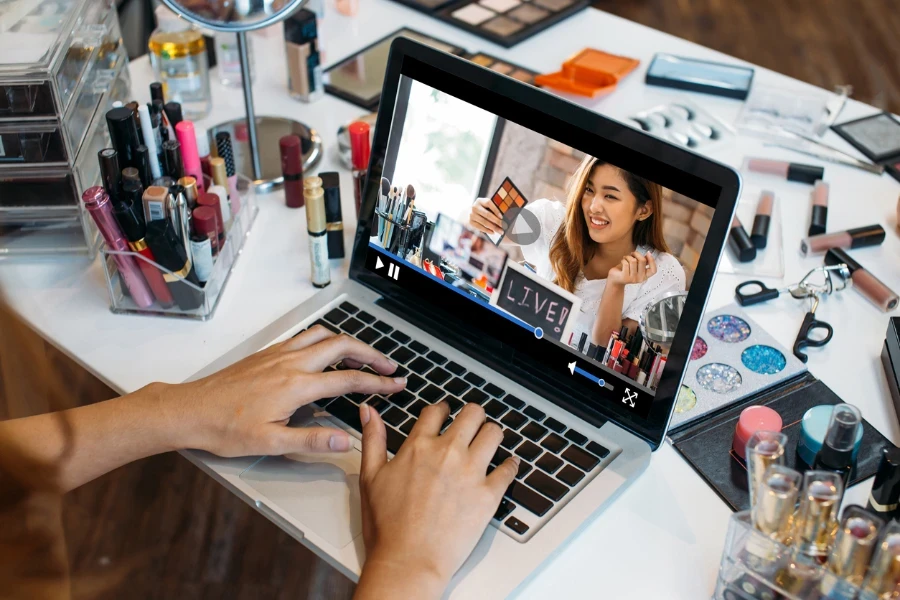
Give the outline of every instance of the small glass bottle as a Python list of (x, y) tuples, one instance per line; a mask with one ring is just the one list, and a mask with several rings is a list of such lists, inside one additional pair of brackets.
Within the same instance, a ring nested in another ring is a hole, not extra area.
[(186, 119), (191, 120), (201, 119), (208, 115), (211, 109), (211, 97), (209, 77), (209, 68), (205, 42), (201, 33), (193, 29), (163, 5), (156, 9), (158, 28), (151, 36), (149, 43), (150, 59), (156, 79), (164, 84), (166, 100), (180, 103)]
[[(228, 32), (216, 32), (215, 37), (215, 47), (219, 78), (223, 85), (231, 87), (240, 87), (242, 83), (242, 76), (240, 58), (237, 43), (237, 34)], [(250, 66), (251, 85), (255, 80), (255, 73), (253, 67), (253, 46), (251, 36), (246, 36), (248, 55)]]

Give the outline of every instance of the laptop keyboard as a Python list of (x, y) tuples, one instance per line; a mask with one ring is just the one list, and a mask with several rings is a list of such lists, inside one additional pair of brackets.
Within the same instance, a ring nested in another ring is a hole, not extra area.
[[(365, 401), (381, 415), (386, 425), (388, 451), (397, 453), (425, 407), (444, 400), (450, 405), (450, 414), (441, 431), (450, 425), (465, 403), (473, 402), (482, 406), (489, 420), (498, 424), (503, 429), (503, 441), (491, 461), (488, 473), (513, 453), (521, 459), (516, 480), (508, 489), (493, 518), (521, 536), (527, 533), (531, 525), (511, 515), (518, 505), (537, 517), (543, 517), (610, 454), (608, 449), (507, 392), (500, 386), (460, 365), (349, 302), (344, 302), (310, 325), (320, 324), (336, 333), (345, 333), (371, 345), (399, 364), (396, 375), (406, 376), (408, 381), (406, 390), (388, 396), (360, 394), (356, 393), (319, 401), (318, 405), (355, 430), (362, 432), (358, 406)], [(336, 364), (326, 370), (338, 369)]]

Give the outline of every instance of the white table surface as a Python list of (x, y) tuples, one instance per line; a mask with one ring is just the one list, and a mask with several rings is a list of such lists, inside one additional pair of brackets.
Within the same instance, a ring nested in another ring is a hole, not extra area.
[[(153, 381), (179, 382), (311, 295), (304, 212), (286, 209), (280, 192), (259, 198), (261, 212), (213, 319), (206, 323), (111, 314), (100, 264), (79, 259), (0, 262), (0, 284), (21, 316), (48, 340), (116, 390), (125, 394)], [(712, 594), (730, 510), (667, 443), (654, 455), (648, 470), (590, 524), (583, 533), (535, 574), (521, 597), (672, 598), (707, 598)], [(619, 120), (633, 112), (685, 94), (644, 85), (644, 73), (654, 53), (661, 51), (707, 59), (739, 62), (727, 56), (591, 8), (511, 49), (505, 49), (387, 0), (363, 0), (359, 16), (350, 19), (330, 10), (324, 25), (326, 64), (331, 64), (404, 25), (472, 50), (482, 50), (541, 72), (553, 72), (568, 57), (586, 46), (641, 59), (641, 67), (622, 82), (616, 92), (603, 99), (581, 103)], [(818, 315), (835, 325), (834, 339), (825, 349), (810, 351), (809, 369), (844, 399), (859, 406), (865, 417), (894, 443), (900, 441), (900, 433), (879, 359), (888, 319), (854, 291), (824, 300)], [(900, 249), (895, 212), (900, 185), (894, 179), (828, 164), (825, 179), (832, 185), (828, 221), (830, 231), (881, 222), (889, 232), (883, 246), (853, 252), (857, 259), (895, 290), (900, 289)], [(310, 123), (323, 135), (327, 154), (317, 170), (340, 170), (335, 155), (336, 128), (361, 114), (359, 108), (329, 96), (311, 105), (293, 102), (287, 95), (280, 31), (254, 34), (257, 75), (254, 91), (257, 114), (290, 116)], [(777, 193), (784, 193), (786, 282), (794, 281), (822, 261), (818, 258), (801, 259), (795, 251), (809, 221), (805, 187), (775, 179), (768, 182)], [(786, 299), (749, 308), (748, 313), (787, 347), (791, 346), (806, 307), (800, 303)], [(759, 141), (743, 137), (710, 149), (713, 158), (739, 168), (744, 156), (765, 156), (800, 162), (817, 162), (792, 152), (762, 147)], [(243, 115), (242, 93), (214, 84), (214, 109), (204, 126)], [(715, 115), (732, 123), (741, 108), (741, 102), (697, 94), (685, 95)], [(748, 277), (722, 274), (717, 278), (709, 307), (713, 308), (732, 302), (734, 286)], [(132, 62), (133, 94), (141, 102), (149, 100), (150, 65), (145, 58)], [(819, 89), (759, 67), (755, 82), (804, 91)], [(342, 170), (343, 207), (348, 251), (353, 237), (353, 200), (349, 174)], [(872, 107), (850, 101), (840, 120), (875, 112)], [(849, 499), (864, 500), (872, 483), (867, 482), (850, 490)], [(830, 131), (824, 139), (852, 152), (852, 148)], [(346, 276), (347, 263), (333, 268), (333, 280)]]

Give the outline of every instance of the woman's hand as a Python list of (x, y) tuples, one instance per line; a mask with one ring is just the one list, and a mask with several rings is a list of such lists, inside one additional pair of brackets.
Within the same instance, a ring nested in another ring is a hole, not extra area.
[(469, 220), (469, 226), (485, 234), (503, 234), (502, 222), (502, 214), (495, 204), (489, 199), (482, 198), (478, 198), (473, 204)]
[(608, 284), (616, 285), (622, 287), (628, 284), (639, 284), (644, 282), (657, 273), (657, 265), (654, 258), (650, 252), (644, 255), (634, 250), (630, 255), (625, 256), (619, 264), (611, 269), (608, 274), (607, 279)]
[[(338, 429), (321, 427), (303, 428), (286, 427), (288, 420), (297, 409), (317, 400), (353, 392), (391, 394), (404, 389), (407, 379), (388, 377), (398, 366), (372, 347), (345, 335), (337, 335), (319, 325), (291, 339), (258, 352), (223, 370), (201, 380), (168, 388), (163, 402), (175, 407), (175, 427), (186, 427), (187, 434), (183, 446), (201, 449), (226, 457), (253, 455), (279, 455), (292, 452), (343, 452), (350, 449), (348, 433)], [(323, 373), (323, 368), (341, 361), (349, 369)], [(367, 364), (382, 376), (357, 370)]]
[(518, 471), (518, 458), (511, 456), (486, 477), (486, 470), (503, 437), (500, 426), (485, 423), (484, 409), (476, 404), (468, 403), (443, 435), (439, 435), (442, 424), (449, 415), (449, 406), (444, 402), (425, 408), (407, 440), (393, 459), (387, 463), (384, 423), (377, 412), (363, 404), (360, 415), (363, 426), (363, 446), (360, 485), (364, 537), (367, 551), (367, 557), (356, 598), (439, 598), (452, 577), (475, 547)]

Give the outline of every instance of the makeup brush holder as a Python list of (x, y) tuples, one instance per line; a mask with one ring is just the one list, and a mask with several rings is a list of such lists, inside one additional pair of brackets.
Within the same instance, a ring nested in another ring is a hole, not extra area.
[(379, 235), (379, 241), (383, 241), (383, 247), (390, 252), (403, 256), (399, 252), (404, 244), (409, 231), (411, 227), (404, 223), (393, 218), (383, 211), (376, 209), (375, 213), (378, 218), (378, 231), (382, 231), (382, 228), (390, 224), (391, 229), (386, 239)]
[(860, 588), (846, 579), (838, 577), (813, 559), (797, 554), (794, 549), (771, 539), (753, 527), (749, 510), (733, 514), (730, 520), (713, 600), (808, 600), (812, 598), (852, 599), (857, 597)]
[[(214, 260), (213, 269), (206, 283), (202, 286), (186, 280), (182, 274), (175, 273), (136, 252), (123, 252), (110, 250), (104, 243), (101, 247), (101, 257), (110, 300), (110, 310), (117, 314), (133, 314), (181, 318), (205, 321), (212, 318), (221, 296), (242, 251), (259, 211), (257, 204), (253, 181), (238, 174), (238, 191), (240, 198), (240, 210), (233, 217), (230, 227), (226, 226), (225, 240)], [(166, 281), (175, 281), (180, 288), (180, 294), (174, 294), (176, 302), (170, 307), (162, 306), (156, 298), (150, 307), (144, 308), (137, 305), (129, 293), (116, 262), (123, 258), (134, 261), (142, 272), (157, 270)]]

